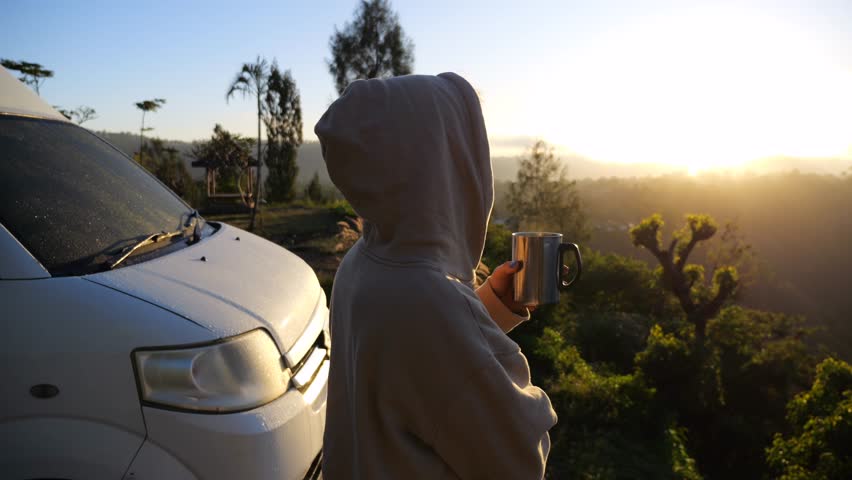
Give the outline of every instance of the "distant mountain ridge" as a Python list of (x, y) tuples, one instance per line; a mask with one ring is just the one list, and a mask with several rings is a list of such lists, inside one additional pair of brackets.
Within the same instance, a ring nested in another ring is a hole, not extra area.
[[(556, 155), (566, 163), (568, 177), (574, 179), (591, 179), (617, 177), (625, 178), (636, 177), (653, 177), (671, 174), (687, 174), (687, 167), (655, 163), (609, 163), (593, 160), (577, 155)], [(796, 170), (806, 173), (831, 174), (838, 175), (852, 167), (852, 158), (822, 158), (774, 157), (749, 162), (741, 167), (712, 170), (714, 172), (741, 174), (761, 174), (785, 172)], [(322, 184), (331, 184), (321, 153), (320, 144), (315, 141), (308, 141), (300, 147), (297, 159), (299, 170), (297, 183), (307, 183), (316, 171)], [(130, 156), (139, 149), (139, 135), (135, 133), (101, 131), (96, 133)], [(518, 156), (492, 156), (493, 173), (495, 181), (506, 181), (515, 179), (518, 165)], [(191, 167), (191, 150), (195, 142), (162, 139), (167, 146), (174, 148), (181, 154), (192, 176), (197, 180), (203, 178), (204, 173), (203, 169)]]

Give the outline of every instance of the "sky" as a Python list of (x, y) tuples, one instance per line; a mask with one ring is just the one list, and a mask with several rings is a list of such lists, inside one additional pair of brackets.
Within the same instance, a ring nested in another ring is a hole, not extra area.
[[(605, 162), (655, 162), (688, 167), (692, 171), (774, 156), (852, 157), (852, 1), (768, 1), (503, 1), (391, 0), (405, 32), (415, 43), (415, 74), (454, 71), (466, 77), (480, 93), (494, 155), (516, 155), (540, 137), (566, 152)], [(169, 139), (194, 140), (209, 138), (216, 123), (243, 135), (256, 136), (256, 105), (249, 99), (225, 99), (225, 92), (241, 65), (261, 55), (292, 71), (301, 94), (305, 139), (314, 139), (313, 125), (337, 95), (327, 67), (330, 35), (353, 17), (356, 1), (195, 2), (185, 1), (114, 2), (0, 1), (4, 21), (0, 34), (0, 58), (38, 62), (56, 73), (42, 85), (41, 94), (49, 103), (69, 109), (83, 104), (97, 109), (99, 117), (85, 125), (93, 130), (138, 131), (142, 114), (133, 104), (143, 99), (166, 98), (166, 106), (145, 120), (154, 135)]]

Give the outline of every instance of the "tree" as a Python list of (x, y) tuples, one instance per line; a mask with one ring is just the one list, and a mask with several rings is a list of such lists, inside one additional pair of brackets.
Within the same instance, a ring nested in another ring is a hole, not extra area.
[(381, 78), (408, 74), (412, 73), (414, 61), (414, 44), (405, 34), (399, 22), (398, 16), (392, 9), (387, 0), (362, 0), (351, 23), (346, 23), (341, 31), (336, 29), (330, 40), (332, 58), (328, 63), (329, 71), (334, 79), (338, 93), (342, 94), (348, 84), (357, 79)]
[(156, 98), (149, 100), (145, 100), (135, 103), (135, 106), (143, 112), (140, 133), (140, 145), (139, 150), (141, 153), (144, 142), (144, 132), (154, 129), (150, 127), (146, 129), (145, 124), (145, 116), (147, 112), (155, 112), (165, 104), (167, 100), (160, 98)]
[(55, 73), (51, 70), (45, 69), (41, 64), (22, 61), (15, 61), (8, 59), (0, 59), (0, 65), (10, 70), (21, 72), (20, 81), (32, 87), (39, 96), (40, 94), (40, 87), (47, 78), (52, 78)]
[(175, 148), (167, 147), (161, 139), (154, 138), (143, 146), (142, 150), (135, 155), (135, 159), (169, 188), (187, 201), (194, 201), (195, 191), (195, 186), (186, 165)]
[[(547, 475), (553, 478), (699, 478), (762, 479), (768, 468), (765, 449), (777, 431), (786, 431), (785, 410), (788, 401), (811, 382), (814, 361), (803, 339), (807, 332), (800, 317), (739, 307), (734, 295), (706, 325), (704, 354), (699, 354), (694, 325), (690, 323), (676, 295), (665, 284), (662, 267), (654, 269), (645, 262), (616, 255), (590, 251), (584, 254), (587, 275), (561, 296), (559, 305), (538, 307), (532, 321), (523, 323), (509, 334), (527, 355), (534, 383), (546, 388), (560, 421), (551, 431), (552, 446)], [(721, 269), (742, 258), (744, 239), (737, 233), (720, 242), (721, 254), (707, 257), (704, 265), (718, 264)], [(483, 258), (504, 259), (510, 247), (510, 231), (494, 223), (489, 228)], [(689, 222), (677, 235), (680, 245), (689, 245), (690, 238), (710, 234), (700, 222)], [(705, 302), (714, 291), (702, 276), (703, 287), (691, 292), (695, 301)], [(648, 236), (659, 244), (662, 218)], [(697, 246), (693, 246), (691, 261), (695, 261)], [(720, 240), (722, 228), (711, 239)], [(707, 247), (705, 239), (697, 245)]]
[(828, 358), (817, 366), (817, 374), (811, 389), (796, 396), (788, 405), (788, 420), (793, 430), (789, 436), (776, 434), (771, 446), (766, 450), (767, 460), (775, 477), (784, 480), (827, 480), (852, 478), (852, 382), (852, 366), (835, 358)]
[(554, 374), (543, 383), (559, 417), (559, 423), (550, 431), (552, 446), (548, 464), (548, 478), (643, 479), (701, 480), (700, 474), (686, 447), (686, 431), (678, 426), (655, 399), (655, 390), (647, 385), (641, 372), (620, 375), (597, 371), (583, 359), (575, 346), (568, 344), (559, 332), (546, 327), (537, 341), (534, 349), (537, 355), (549, 363)]
[(484, 247), (481, 262), (491, 269), (494, 269), (511, 257), (512, 241), (512, 231), (504, 225), (494, 222), (493, 219), (489, 223), (487, 229), (486, 241)]
[(629, 231), (634, 245), (647, 249), (658, 260), (658, 287), (672, 295), (682, 311), (682, 326), (675, 319), (666, 329), (655, 326), (648, 338), (648, 347), (636, 356), (636, 365), (657, 392), (659, 402), (676, 414), (679, 423), (689, 429), (689, 445), (703, 473), (712, 478), (758, 478), (766, 472), (764, 449), (774, 433), (784, 428), (784, 406), (789, 398), (806, 384), (812, 370), (812, 358), (801, 340), (808, 331), (801, 327), (803, 319), (778, 313), (747, 309), (733, 304), (741, 284), (737, 268), (729, 264), (751, 255), (739, 234), (728, 233), (718, 246), (718, 252), (706, 259), (714, 268), (712, 281), (708, 282), (703, 265), (687, 263), (696, 248), (715, 237), (719, 228), (709, 215), (686, 215), (686, 225), (674, 233), (668, 247), (663, 247), (662, 234), (663, 220), (659, 213), (645, 219)]
[(273, 61), (269, 76), (265, 101), (265, 113), (264, 121), (266, 125), (267, 137), (266, 162), (269, 174), (266, 183), (269, 197), (277, 201), (288, 201), (293, 198), (295, 181), (298, 174), (298, 167), (296, 163), (297, 151), (303, 140), (302, 132), (303, 128), (301, 112), (300, 96), (294, 80), (289, 70), (281, 73), (275, 61)]
[(263, 100), (267, 93), (267, 84), (270, 73), (269, 63), (258, 55), (254, 63), (244, 63), (231, 84), (226, 94), (226, 102), (238, 92), (244, 97), (251, 96), (256, 97), (257, 105), (257, 154), (256, 161), (257, 179), (255, 193), (255, 200), (252, 204), (252, 212), (249, 227), (250, 231), (254, 229), (256, 216), (261, 198), (262, 172), (261, 159), (261, 127), (264, 111)]
[(87, 106), (80, 106), (73, 110), (69, 110), (58, 107), (54, 107), (64, 116), (68, 119), (74, 121), (79, 125), (81, 125), (86, 122), (98, 118), (95, 109)]
[(634, 245), (645, 248), (656, 258), (662, 269), (663, 286), (674, 294), (694, 330), (697, 347), (700, 351), (703, 347), (706, 335), (707, 322), (718, 314), (722, 308), (733, 296), (739, 285), (739, 279), (736, 267), (730, 265), (717, 267), (714, 272), (712, 286), (706, 285), (704, 267), (697, 264), (687, 264), (688, 258), (698, 244), (713, 237), (717, 231), (716, 222), (708, 215), (687, 214), (685, 227), (675, 233), (667, 249), (662, 246), (662, 228), (664, 224), (661, 214), (653, 214), (629, 231)]
[(324, 196), (320, 182), (318, 172), (315, 173), (310, 182), (305, 189), (305, 197), (309, 200), (315, 203), (320, 203), (324, 201)]
[[(251, 152), (254, 141), (237, 134), (233, 134), (223, 129), (218, 123), (214, 128), (213, 134), (210, 140), (193, 146), (191, 154), (197, 161), (193, 162), (193, 166), (202, 167), (208, 170), (208, 175), (218, 176), (226, 181), (231, 180), (239, 191), (244, 202), (249, 205), (248, 193), (242, 190), (242, 178), (254, 162)], [(208, 182), (213, 177), (208, 176)]]
[(757, 254), (754, 248), (745, 238), (738, 221), (732, 220), (726, 222), (719, 233), (706, 242), (707, 246), (706, 262), (712, 272), (722, 265), (736, 266), (740, 280), (740, 286), (736, 293), (737, 297), (741, 295), (744, 288), (756, 282), (759, 275), (761, 266), (757, 259)]
[(553, 149), (541, 140), (535, 143), (527, 156), (520, 158), (520, 163), (515, 182), (510, 183), (507, 198), (508, 207), (518, 228), (532, 230), (553, 230), (563, 233), (568, 240), (577, 241), (587, 238), (585, 220), (575, 182), (566, 180), (565, 166), (555, 157)]

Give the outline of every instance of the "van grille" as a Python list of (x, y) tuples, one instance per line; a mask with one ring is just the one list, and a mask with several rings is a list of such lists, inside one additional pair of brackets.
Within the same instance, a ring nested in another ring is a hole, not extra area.
[(329, 350), (326, 346), (326, 342), (324, 338), (325, 334), (321, 333), (313, 345), (299, 362), (292, 370), (291, 383), (299, 390), (303, 392), (310, 386), (323, 364), (329, 357)]

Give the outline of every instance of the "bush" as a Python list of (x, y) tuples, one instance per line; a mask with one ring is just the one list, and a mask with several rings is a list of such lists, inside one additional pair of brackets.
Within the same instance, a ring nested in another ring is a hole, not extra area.
[(771, 446), (766, 452), (767, 460), (774, 474), (783, 480), (838, 480), (852, 478), (852, 391), (852, 366), (840, 360), (829, 358), (818, 364), (816, 378), (811, 389), (796, 396), (788, 405), (788, 420), (792, 428), (792, 434), (786, 437), (780, 434), (776, 434)]
[(328, 210), (338, 217), (341, 221), (349, 217), (358, 217), (358, 215), (348, 201), (344, 200), (336, 200), (328, 204)]
[(504, 225), (491, 221), (488, 226), (485, 245), (482, 258), (482, 262), (492, 270), (503, 263), (511, 259), (512, 249), (512, 231)]
[(316, 204), (320, 204), (326, 201), (326, 198), (321, 184), (319, 179), (318, 172), (315, 173), (308, 185), (305, 188), (304, 194), (305, 198), (312, 202)]
[(575, 347), (567, 344), (557, 331), (545, 327), (535, 353), (548, 361), (557, 373), (553, 379), (545, 385), (560, 420), (551, 431), (552, 446), (548, 470), (548, 478), (643, 479), (701, 479), (685, 445), (685, 431), (671, 421), (655, 400), (654, 390), (646, 384), (641, 374), (613, 375), (598, 372), (584, 361)]

